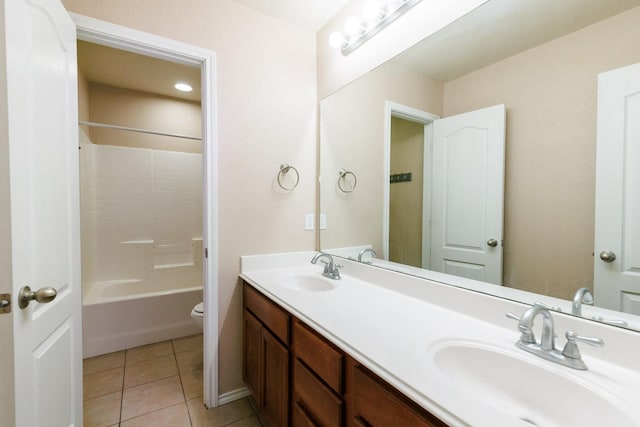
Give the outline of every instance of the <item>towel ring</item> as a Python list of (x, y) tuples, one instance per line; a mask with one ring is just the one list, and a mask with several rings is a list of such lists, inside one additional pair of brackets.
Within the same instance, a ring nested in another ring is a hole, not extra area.
[[(351, 171), (349, 171), (343, 168), (339, 171), (338, 186), (341, 191), (345, 193), (350, 193), (354, 191), (357, 185), (357, 178), (355, 174)], [(348, 175), (354, 176), (353, 177), (353, 184), (351, 188), (352, 189), (345, 189), (342, 184), (342, 181), (345, 180)]]
[[(279, 171), (277, 175), (277, 180), (278, 184), (282, 189), (286, 191), (290, 191), (296, 188), (299, 182), (299, 174), (296, 168), (286, 163), (280, 165)], [(291, 187), (287, 187), (283, 184), (281, 180), (283, 176), (289, 172), (290, 170), (294, 171), (296, 175), (295, 182)]]

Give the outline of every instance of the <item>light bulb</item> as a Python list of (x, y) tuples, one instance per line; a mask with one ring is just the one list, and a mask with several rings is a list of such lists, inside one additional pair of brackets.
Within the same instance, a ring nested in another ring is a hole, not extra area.
[(341, 48), (344, 44), (344, 38), (343, 34), (337, 31), (336, 32), (332, 32), (329, 37), (329, 43), (332, 48), (336, 49)]
[(345, 32), (350, 36), (354, 36), (359, 34), (362, 30), (362, 25), (360, 19), (354, 16), (351, 16), (346, 20), (345, 25)]
[(183, 92), (190, 92), (193, 90), (191, 86), (189, 84), (180, 82), (174, 85), (175, 89), (176, 89)]

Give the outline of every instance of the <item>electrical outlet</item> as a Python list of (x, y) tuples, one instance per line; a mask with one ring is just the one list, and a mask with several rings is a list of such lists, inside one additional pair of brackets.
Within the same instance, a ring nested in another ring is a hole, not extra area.
[(327, 214), (325, 213), (321, 213), (320, 215), (319, 222), (320, 222), (319, 226), (320, 230), (323, 230), (327, 228)]
[(305, 215), (305, 230), (314, 230), (315, 215), (312, 213)]

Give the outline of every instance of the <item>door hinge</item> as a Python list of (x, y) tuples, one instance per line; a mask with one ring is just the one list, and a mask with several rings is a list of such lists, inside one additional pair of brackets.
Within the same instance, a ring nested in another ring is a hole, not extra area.
[(0, 314), (11, 313), (11, 294), (9, 293), (4, 293), (0, 294)]
[(208, 248), (204, 248), (204, 254), (205, 258), (208, 258)]

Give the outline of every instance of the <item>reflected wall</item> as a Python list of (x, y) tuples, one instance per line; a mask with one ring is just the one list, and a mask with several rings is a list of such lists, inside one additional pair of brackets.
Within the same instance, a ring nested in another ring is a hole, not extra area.
[[(597, 74), (605, 71), (640, 62), (640, 40), (637, 36), (637, 24), (640, 20), (640, 8), (635, 8), (448, 82), (438, 82), (425, 77), (428, 93), (417, 90), (421, 77), (408, 69), (399, 70), (391, 61), (325, 99), (321, 104), (321, 174), (322, 178), (321, 211), (328, 214), (328, 229), (321, 232), (321, 249), (368, 244), (381, 248), (382, 228), (382, 182), (389, 177), (382, 177), (383, 117), (384, 101), (389, 100), (446, 117), (459, 113), (503, 103), (507, 106), (507, 119), (504, 257), (503, 283), (507, 286), (569, 300), (578, 287), (593, 285), (593, 259)], [(360, 167), (358, 189), (347, 197), (335, 194), (332, 179), (338, 151), (342, 162), (353, 161)], [(354, 126), (367, 129), (366, 139), (353, 130)], [(414, 84), (406, 85), (410, 75)], [(391, 87), (399, 83), (403, 90)]]

